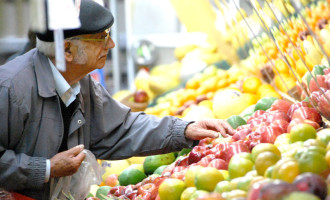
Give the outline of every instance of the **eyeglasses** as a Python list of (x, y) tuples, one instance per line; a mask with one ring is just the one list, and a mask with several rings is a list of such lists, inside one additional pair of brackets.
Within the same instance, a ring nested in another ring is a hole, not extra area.
[(103, 38), (79, 38), (81, 37), (70, 38), (71, 40), (75, 40), (75, 39), (79, 40), (88, 41), (94, 41), (103, 42), (104, 47), (106, 47), (109, 41), (110, 35), (110, 29), (111, 28), (107, 29), (103, 32), (107, 35)]

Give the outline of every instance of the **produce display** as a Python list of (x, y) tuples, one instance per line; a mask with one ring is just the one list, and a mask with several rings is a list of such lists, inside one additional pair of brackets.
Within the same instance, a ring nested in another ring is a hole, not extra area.
[[(330, 130), (329, 126), (330, 112), (330, 67), (328, 61), (330, 54), (330, 28), (328, 24), (330, 5), (325, 1), (308, 2), (302, 1), (305, 8), (300, 11), (301, 15), (290, 15), (295, 12), (294, 7), (289, 1), (274, 1), (272, 5), (276, 4), (286, 19), (254, 39), (249, 52), (249, 56), (227, 69), (223, 69), (212, 63), (187, 79), (183, 87), (169, 92), (156, 99), (155, 103), (144, 111), (160, 117), (170, 115), (189, 120), (197, 120), (206, 118), (225, 119), (235, 130), (235, 134), (227, 138), (220, 135), (217, 139), (206, 138), (193, 148), (167, 154), (144, 157), (137, 163), (126, 161), (100, 161), (103, 167), (108, 162), (121, 162), (120, 165), (110, 165), (103, 176), (102, 185), (93, 186), (89, 198), (93, 199), (197, 200), (219, 200), (226, 199), (269, 200), (273, 199), (294, 200), (330, 199)], [(277, 18), (272, 13), (270, 5), (265, 3), (263, 9), (257, 6), (255, 11), (265, 13), (276, 22)], [(185, 54), (178, 51), (179, 58), (183, 58)]]

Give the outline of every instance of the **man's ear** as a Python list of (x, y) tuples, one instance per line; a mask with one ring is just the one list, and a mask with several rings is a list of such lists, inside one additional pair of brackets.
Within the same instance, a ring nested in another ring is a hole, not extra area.
[(72, 52), (73, 43), (69, 41), (65, 41), (64, 43), (65, 57), (66, 61), (68, 62), (72, 62), (74, 57), (73, 53)]

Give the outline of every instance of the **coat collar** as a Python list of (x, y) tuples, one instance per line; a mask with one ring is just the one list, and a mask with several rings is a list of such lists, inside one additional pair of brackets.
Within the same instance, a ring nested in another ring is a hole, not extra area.
[(57, 95), (55, 86), (55, 82), (53, 76), (47, 57), (43, 54), (37, 50), (36, 51), (34, 55), (34, 64), (37, 82), (38, 88), (38, 94), (42, 97), (46, 98), (50, 97), (55, 96)]

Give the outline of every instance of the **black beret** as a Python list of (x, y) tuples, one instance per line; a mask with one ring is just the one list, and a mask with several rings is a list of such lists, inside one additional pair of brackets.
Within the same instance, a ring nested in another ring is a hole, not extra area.
[[(110, 11), (104, 7), (97, 3), (92, 0), (81, 0), (80, 11), (79, 18), (81, 23), (81, 27), (76, 29), (68, 29), (64, 30), (64, 38), (67, 38), (79, 35), (89, 34), (93, 34), (102, 32), (107, 29), (111, 27), (114, 22), (114, 19)], [(48, 29), (45, 33), (37, 33), (37, 36), (40, 40), (48, 42), (53, 42), (54, 40), (53, 33), (54, 32)]]

